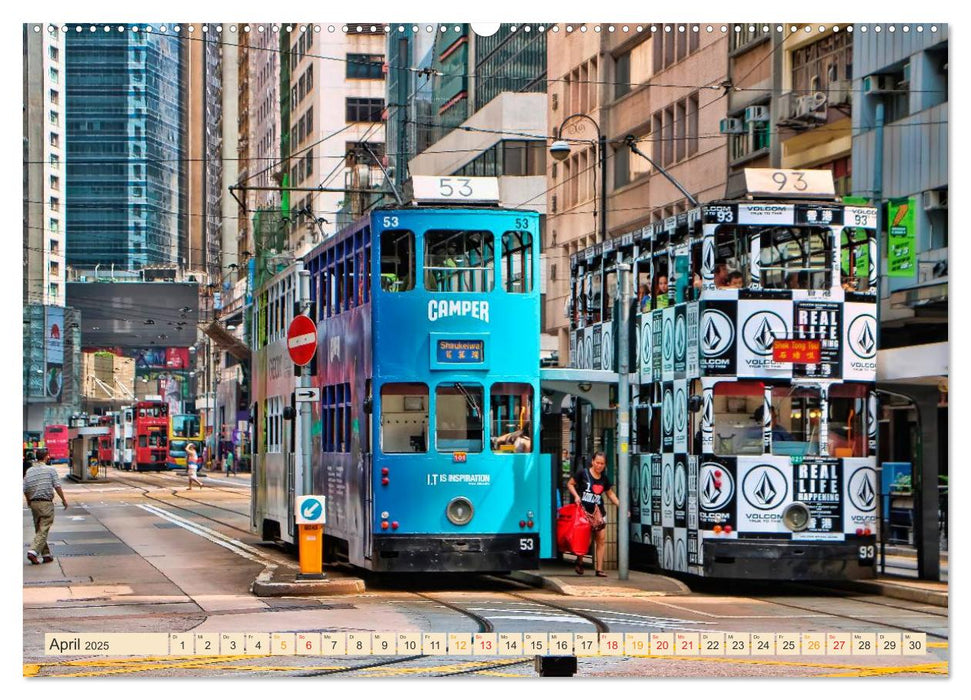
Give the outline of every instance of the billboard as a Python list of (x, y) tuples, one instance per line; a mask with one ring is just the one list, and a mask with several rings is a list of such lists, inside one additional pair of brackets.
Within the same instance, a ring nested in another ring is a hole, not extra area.
[(60, 399), (63, 385), (64, 339), (64, 307), (48, 306), (45, 309), (45, 321), (44, 325), (45, 339), (45, 357), (44, 378), (45, 396), (56, 401)]

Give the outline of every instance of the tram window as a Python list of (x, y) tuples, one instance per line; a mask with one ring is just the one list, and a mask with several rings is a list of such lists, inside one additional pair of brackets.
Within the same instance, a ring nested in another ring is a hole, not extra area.
[(638, 452), (645, 453), (650, 452), (651, 421), (650, 406), (636, 406), (635, 409), (636, 446)]
[(147, 437), (146, 435), (139, 435), (138, 438), (138, 446), (143, 448), (148, 446)]
[(637, 262), (637, 308), (639, 312), (645, 312), (650, 310), (651, 298), (650, 290), (651, 284), (650, 263), (645, 260)]
[(429, 391), (427, 385), (420, 383), (391, 383), (381, 386), (381, 423), (380, 443), (382, 452), (388, 454), (426, 452), (429, 416)]
[(442, 292), (492, 292), (494, 285), (494, 246), (493, 233), (485, 231), (431, 230), (425, 233), (425, 258), (424, 262), (426, 290)]
[(609, 322), (612, 318), (617, 291), (617, 274), (615, 270), (610, 270), (605, 273), (603, 277), (603, 292), (602, 297), (605, 301), (602, 317), (604, 322)]
[[(777, 455), (798, 456), (819, 454), (819, 434), (822, 414), (820, 393), (817, 389), (790, 387), (773, 387), (772, 392), (772, 453)], [(757, 419), (763, 418), (760, 411)]]
[(669, 279), (667, 265), (656, 264), (651, 295), (654, 301), (653, 305), (655, 309), (662, 309), (666, 308), (670, 305), (669, 292)]
[(867, 457), (866, 413), (868, 406), (868, 396), (866, 387), (858, 384), (835, 384), (830, 387), (828, 395), (829, 400), (828, 433), (829, 454), (836, 457)]
[(414, 284), (416, 263), (415, 254), (415, 237), (413, 232), (397, 230), (387, 230), (382, 232), (381, 237), (380, 273), (382, 290), (389, 292), (400, 292), (413, 290)]
[(841, 285), (845, 291), (864, 292), (869, 290), (870, 247), (868, 243), (873, 233), (867, 229), (853, 228), (843, 228), (841, 235)]
[(602, 277), (600, 271), (598, 270), (584, 277), (584, 281), (586, 296), (586, 321), (588, 324), (601, 322), (602, 288)]
[(691, 285), (689, 295), (689, 300), (699, 300), (702, 286), (701, 268), (702, 270), (701, 258), (702, 246), (701, 242), (696, 242), (691, 245), (690, 263), (691, 277)]
[(715, 233), (715, 242), (716, 252), (714, 276), (714, 282), (717, 288), (727, 288), (738, 287), (738, 278), (736, 272), (741, 274), (741, 286), (747, 286), (750, 251), (750, 244), (748, 235), (744, 230), (734, 226), (720, 226)]
[(441, 452), (481, 452), (483, 448), (483, 415), (484, 391), (483, 386), (456, 382), (438, 385), (436, 392), (436, 449)]
[(831, 238), (829, 228), (806, 228), (772, 227), (762, 230), (760, 246), (762, 287), (767, 288), (809, 289), (816, 290), (830, 289), (831, 284)]
[(492, 451), (501, 453), (532, 452), (533, 437), (532, 421), (533, 387), (527, 383), (493, 383), (490, 393), (490, 429)]
[(503, 234), (502, 239), (502, 263), (501, 274), (505, 291), (515, 293), (526, 293), (532, 291), (532, 237), (529, 232), (521, 231), (511, 231)]
[(751, 455), (762, 454), (762, 424), (757, 412), (761, 412), (764, 400), (764, 385), (760, 382), (742, 381), (744, 382), (720, 382), (715, 385), (713, 393), (713, 411), (714, 415), (713, 438), (713, 449), (716, 454), (725, 455)]

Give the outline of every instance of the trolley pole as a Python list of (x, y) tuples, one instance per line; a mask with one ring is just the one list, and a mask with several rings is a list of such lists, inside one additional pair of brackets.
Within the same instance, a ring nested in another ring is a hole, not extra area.
[(618, 544), (618, 574), (620, 580), (627, 580), (629, 576), (630, 496), (629, 492), (630, 472), (630, 397), (629, 382), (630, 362), (629, 349), (630, 289), (629, 275), (631, 268), (629, 263), (619, 262), (617, 266), (617, 275), (619, 308), (618, 351), (618, 430), (619, 444), (618, 459), (619, 521)]

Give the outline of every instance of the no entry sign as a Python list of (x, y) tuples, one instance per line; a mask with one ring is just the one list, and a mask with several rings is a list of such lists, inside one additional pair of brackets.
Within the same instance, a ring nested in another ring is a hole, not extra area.
[(287, 346), (289, 354), (294, 364), (298, 366), (304, 366), (310, 363), (315, 354), (317, 346), (317, 331), (315, 323), (308, 317), (303, 315), (296, 315), (292, 321), (287, 331)]

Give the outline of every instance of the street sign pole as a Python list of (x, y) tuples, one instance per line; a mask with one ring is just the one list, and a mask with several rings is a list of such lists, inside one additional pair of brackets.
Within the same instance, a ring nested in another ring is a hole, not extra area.
[[(312, 480), (311, 403), (303, 400), (300, 404), (300, 453), (301, 481), (299, 495), (306, 495), (314, 493)], [(299, 300), (302, 313), (309, 314), (310, 304), (310, 284), (311, 278), (309, 270), (301, 269), (299, 273)], [(322, 568), (322, 544), (323, 532), (311, 532), (305, 528), (319, 529), (319, 526), (311, 526), (301, 525), (301, 549), (308, 545), (308, 537), (319, 536), (319, 542)], [(299, 375), (298, 389), (311, 391), (310, 366), (298, 367)], [(300, 556), (301, 573), (303, 577), (323, 577), (322, 572), (311, 565), (309, 570), (305, 570), (305, 563), (310, 557)], [(319, 551), (314, 546), (313, 551)]]

